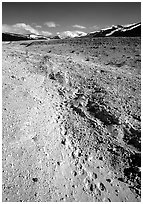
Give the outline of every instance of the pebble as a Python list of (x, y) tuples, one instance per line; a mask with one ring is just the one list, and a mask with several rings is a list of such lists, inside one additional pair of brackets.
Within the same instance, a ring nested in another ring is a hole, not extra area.
[(98, 189), (102, 191), (106, 191), (106, 186), (105, 188), (104, 184), (99, 182), (97, 185)]

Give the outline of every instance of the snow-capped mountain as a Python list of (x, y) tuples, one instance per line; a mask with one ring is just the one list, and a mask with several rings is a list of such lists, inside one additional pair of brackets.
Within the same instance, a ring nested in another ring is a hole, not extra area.
[(135, 24), (122, 25), (118, 25), (114, 26), (114, 25), (110, 27), (102, 29), (99, 31), (93, 31), (88, 34), (87, 35), (87, 36), (92, 37), (109, 37), (107, 36), (114, 37), (134, 37), (141, 36), (141, 23), (133, 23)]
[(36, 40), (41, 39), (45, 40), (60, 39), (72, 38), (81, 37), (88, 37), (92, 38), (97, 37), (136, 37), (141, 36), (141, 23), (132, 23), (134, 24), (120, 25), (114, 25), (110, 27), (104, 28), (100, 30), (96, 31), (93, 31), (89, 33), (88, 34), (82, 31), (70, 31), (58, 32), (56, 36), (52, 36), (48, 37), (42, 35), (30, 34), (24, 34), (6, 33), (2, 33), (2, 41), (9, 41), (28, 40)]
[(34, 39), (51, 39), (47, 37), (46, 36), (33, 34), (29, 34), (29, 38)]

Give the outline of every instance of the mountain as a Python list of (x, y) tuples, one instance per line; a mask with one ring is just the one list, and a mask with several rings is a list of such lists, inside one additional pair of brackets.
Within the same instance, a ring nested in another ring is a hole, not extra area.
[(30, 40), (30, 38), (26, 35), (11, 33), (2, 33), (2, 41), (13, 41), (26, 40)]
[(31, 39), (46, 39), (46, 40), (50, 39), (50, 38), (42, 35), (30, 34), (28, 34), (28, 37)]
[(109, 37), (107, 36), (112, 37), (136, 37), (141, 36), (141, 23), (135, 23), (133, 24), (126, 25), (122, 26), (124, 25), (119, 25), (106, 28), (102, 29), (99, 31), (94, 31), (87, 34), (88, 37)]
[(56, 39), (61, 39), (70, 38), (79, 37), (87, 35), (87, 33), (80, 31), (65, 31), (63, 32), (57, 33), (57, 35), (52, 37), (53, 36), (49, 37), (44, 36), (40, 35), (32, 34), (27, 34), (23, 35), (25, 34), (8, 33), (2, 33), (2, 41), (13, 41), (28, 40), (37, 40), (41, 39), (45, 40)]
[(58, 33), (57, 32), (57, 36), (53, 37), (53, 39), (60, 39), (77, 38), (91, 37), (136, 37), (141, 36), (141, 23), (132, 23), (134, 24), (122, 25), (118, 25), (114, 26), (114, 25), (110, 27), (104, 28), (98, 31), (93, 31), (87, 34), (87, 33), (80, 31), (66, 31)]
[(10, 41), (29, 40), (41, 40), (60, 39), (77, 38), (79, 37), (81, 38), (88, 37), (92, 38), (97, 37), (140, 37), (141, 35), (141, 23), (139, 22), (140, 23), (136, 23), (125, 25), (118, 25), (114, 26), (114, 25), (110, 27), (104, 28), (98, 31), (93, 31), (89, 33), (88, 34), (82, 31), (70, 31), (58, 32), (56, 36), (47, 37), (45, 36), (33, 34), (24, 34), (6, 33), (2, 33), (2, 41)]
[(56, 36), (50, 37), (50, 39), (61, 39), (57, 34)]
[(2, 41), (14, 41), (29, 40), (34, 40), (43, 39), (47, 40), (50, 38), (41, 35), (31, 34), (24, 34), (26, 35), (22, 34), (8, 33), (2, 33)]

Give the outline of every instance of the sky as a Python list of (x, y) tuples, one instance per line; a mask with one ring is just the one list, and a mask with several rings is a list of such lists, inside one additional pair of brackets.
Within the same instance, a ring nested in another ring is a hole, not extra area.
[(88, 33), (89, 32), (113, 25), (124, 25), (137, 22), (141, 22), (141, 2), (2, 2), (2, 28), (3, 32), (9, 32), (26, 34), (27, 33), (32, 33), (49, 36), (52, 35), (57, 35), (57, 33), (67, 32), (76, 32), (76, 31)]

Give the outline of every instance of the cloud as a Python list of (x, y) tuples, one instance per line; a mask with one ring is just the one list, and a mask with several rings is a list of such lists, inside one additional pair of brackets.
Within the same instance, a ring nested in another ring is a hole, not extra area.
[(18, 24), (11, 25), (3, 24), (2, 27), (2, 32), (9, 32), (13, 33), (24, 34), (33, 33), (37, 35), (39, 34), (39, 31), (35, 29), (29, 25), (28, 25), (24, 23), (16, 23)]
[(28, 31), (31, 33), (35, 33), (33, 34), (39, 35), (39, 31), (38, 31), (29, 25), (27, 25), (24, 23), (18, 23), (14, 25), (13, 26), (13, 27), (21, 29), (25, 29), (23, 30)]
[(35, 25), (36, 28), (42, 28), (42, 26), (40, 25)]
[(16, 23), (18, 24), (11, 25), (3, 24), (2, 27), (2, 32), (7, 32), (21, 34), (32, 34), (30, 33), (38, 35), (43, 35), (47, 36), (52, 35), (52, 33), (47, 31), (39, 31), (31, 26), (24, 23)]
[(101, 28), (99, 26), (95, 25), (91, 27), (92, 29), (99, 30)]
[(11, 26), (6, 25), (8, 24), (3, 24), (2, 27), (2, 32), (12, 32)]
[(43, 24), (49, 27), (52, 28), (59, 26), (59, 24), (57, 24), (54, 22), (46, 22)]
[(53, 34), (52, 33), (47, 31), (41, 31), (41, 34), (45, 36), (49, 36)]
[(72, 27), (76, 28), (85, 29), (86, 27), (85, 26), (77, 25), (73, 25)]
[(57, 32), (57, 35), (61, 38), (72, 37), (73, 38), (74, 37), (85, 36), (87, 33), (80, 31), (76, 31), (78, 30), (74, 31), (69, 31)]

